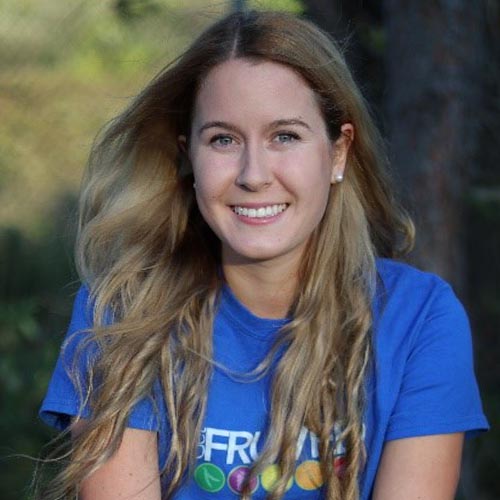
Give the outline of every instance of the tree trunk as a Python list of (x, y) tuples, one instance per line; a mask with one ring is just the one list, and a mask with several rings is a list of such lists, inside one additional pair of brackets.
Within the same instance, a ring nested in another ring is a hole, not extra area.
[(386, 61), (387, 77), (386, 110), (393, 164), (407, 201), (415, 211), (417, 226), (417, 244), (412, 256), (412, 261), (420, 267), (436, 272), (463, 291), (465, 278), (464, 231), (464, 194), (470, 174), (476, 160), (480, 102), (481, 96), (482, 12), (480, 0), (437, 0), (433, 2), (386, 0), (384, 6), (387, 35)]

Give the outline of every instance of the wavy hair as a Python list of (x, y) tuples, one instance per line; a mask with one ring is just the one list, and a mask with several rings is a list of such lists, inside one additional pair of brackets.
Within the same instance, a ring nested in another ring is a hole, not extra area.
[[(267, 463), (278, 463), (281, 475), (267, 498), (274, 500), (282, 498), (294, 470), (298, 436), (303, 425), (317, 433), (326, 499), (356, 500), (359, 496), (358, 478), (365, 459), (362, 424), (364, 402), (363, 385), (370, 361), (373, 324), (371, 308), (376, 282), (375, 257), (398, 257), (413, 245), (413, 223), (394, 199), (388, 179), (383, 143), (336, 42), (312, 23), (285, 13), (248, 11), (229, 14), (208, 28), (175, 62), (160, 72), (130, 104), (98, 137), (91, 152), (81, 192), (76, 258), (82, 281), (88, 285), (94, 305), (94, 325), (88, 338), (99, 345), (100, 354), (89, 375), (89, 381), (80, 383), (91, 402), (92, 416), (84, 431), (72, 440), (71, 458), (42, 498), (67, 498), (75, 495), (81, 482), (113, 455), (120, 445), (129, 412), (140, 399), (151, 396), (156, 382), (161, 386), (171, 433), (167, 461), (161, 473), (165, 479), (163, 498), (170, 499), (192, 470), (205, 409), (212, 362), (212, 328), (220, 287), (220, 243), (200, 215), (194, 198), (192, 172), (176, 141), (179, 135), (189, 136), (194, 101), (201, 82), (214, 66), (232, 58), (250, 58), (283, 64), (300, 74), (315, 93), (332, 142), (339, 137), (342, 123), (352, 122), (356, 133), (349, 151), (344, 182), (332, 185), (326, 213), (312, 235), (299, 271), (299, 286), (290, 310), (291, 322), (281, 331), (278, 342), (287, 347), (274, 371), (267, 441), (252, 470), (257, 475)], [(334, 444), (331, 439), (335, 424), (342, 423), (341, 438), (347, 451), (344, 471), (334, 474), (332, 465)], [(248, 483), (240, 498), (252, 498)], [(99, 390), (90, 391), (92, 380), (99, 380)]]

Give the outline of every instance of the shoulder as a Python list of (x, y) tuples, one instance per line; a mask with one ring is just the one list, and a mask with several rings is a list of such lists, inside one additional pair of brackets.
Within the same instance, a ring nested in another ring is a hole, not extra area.
[(423, 271), (405, 263), (389, 259), (377, 259), (377, 281), (375, 297), (375, 310), (380, 313), (395, 312), (400, 317), (405, 314), (412, 316), (426, 317), (434, 312), (446, 310), (464, 319), (465, 313), (461, 302), (457, 297), (451, 285), (436, 274)]
[(434, 273), (423, 271), (403, 262), (385, 258), (377, 258), (376, 263), (376, 268), (378, 276), (387, 290), (394, 290), (406, 287), (417, 288), (417, 290), (438, 288), (451, 286), (446, 281)]
[[(70, 325), (67, 333), (90, 331), (94, 324), (95, 298), (91, 292), (89, 286), (85, 284), (81, 284), (76, 294), (74, 299)], [(103, 321), (105, 325), (110, 325), (113, 321), (113, 314), (109, 308), (105, 310)]]
[(72, 331), (87, 329), (93, 324), (93, 303), (88, 286), (81, 284), (77, 292), (74, 300), (71, 320), (71, 324), (69, 330)]
[(378, 281), (374, 305), (374, 318), (378, 339), (387, 349), (387, 342), (400, 349), (404, 346), (410, 352), (418, 346), (440, 343), (444, 345), (451, 343), (462, 349), (465, 353), (470, 354), (470, 329), (468, 317), (461, 302), (457, 297), (449, 283), (433, 273), (425, 272), (403, 263), (388, 259), (378, 259), (377, 264)]
[(81, 370), (85, 366), (89, 366), (89, 363), (93, 363), (99, 354), (99, 348), (92, 333), (94, 324), (94, 302), (88, 287), (82, 284), (79, 288), (74, 298), (70, 322), (63, 342), (61, 347), (60, 360), (67, 369), (71, 369), (78, 358)]

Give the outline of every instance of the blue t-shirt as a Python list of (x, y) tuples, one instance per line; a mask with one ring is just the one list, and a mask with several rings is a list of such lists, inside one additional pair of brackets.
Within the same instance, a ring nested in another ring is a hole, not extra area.
[[(482, 409), (474, 373), (470, 330), (466, 313), (448, 284), (433, 274), (421, 272), (407, 265), (385, 259), (377, 259), (377, 270), (383, 286), (378, 286), (374, 305), (374, 360), (366, 381), (366, 408), (364, 418), (364, 436), (367, 453), (367, 465), (360, 479), (362, 500), (370, 499), (384, 444), (388, 440), (426, 435), (460, 432), (471, 433), (489, 428)], [(222, 293), (214, 323), (214, 359), (227, 369), (214, 368), (209, 388), (207, 409), (199, 442), (197, 462), (194, 474), (176, 494), (175, 500), (235, 499), (251, 464), (262, 449), (270, 403), (270, 372), (259, 380), (243, 381), (229, 372), (249, 372), (265, 358), (285, 320), (257, 318), (236, 299), (227, 286)], [(47, 423), (60, 429), (65, 428), (80, 406), (77, 392), (66, 372), (83, 333), (72, 336), (64, 356), (60, 356), (40, 411), (41, 418)], [(296, 469), (285, 498), (295, 500), (324, 498), (319, 463), (318, 439), (304, 427), (299, 437)], [(159, 404), (159, 418), (155, 413), (150, 399), (144, 399), (134, 409), (129, 418), (129, 427), (158, 431), (160, 467), (164, 463), (168, 446), (168, 424), (164, 405)], [(77, 296), (68, 335), (90, 328), (92, 312), (86, 287), (82, 287)], [(255, 499), (264, 499), (276, 480), (278, 468), (270, 464), (251, 484)], [(340, 470), (345, 449), (342, 442), (336, 442), (334, 466)], [(82, 358), (81, 371), (95, 354), (90, 347)], [(342, 430), (339, 422), (335, 434)]]

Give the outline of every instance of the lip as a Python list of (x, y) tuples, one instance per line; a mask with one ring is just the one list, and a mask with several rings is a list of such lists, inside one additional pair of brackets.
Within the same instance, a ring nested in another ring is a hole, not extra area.
[[(228, 207), (233, 215), (237, 218), (237, 220), (245, 224), (253, 226), (259, 226), (272, 224), (279, 221), (283, 216), (285, 214), (290, 204), (288, 203), (276, 203), (250, 203), (240, 204), (238, 203), (232, 204)], [(249, 209), (252, 208), (256, 209), (264, 207), (276, 205), (280, 205), (281, 204), (287, 204), (287, 209), (277, 214), (263, 217), (258, 217), (252, 218), (237, 214), (232, 210), (236, 206)]]

